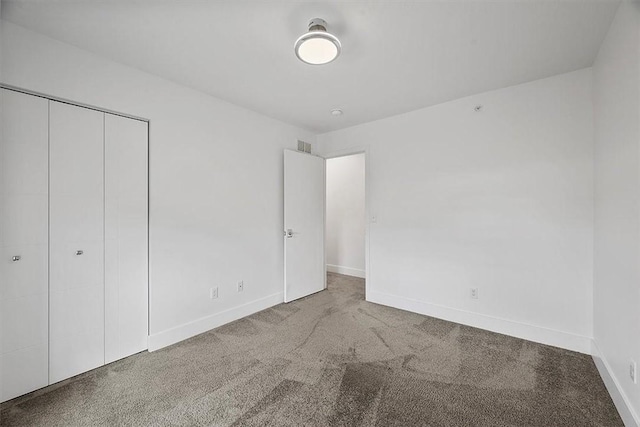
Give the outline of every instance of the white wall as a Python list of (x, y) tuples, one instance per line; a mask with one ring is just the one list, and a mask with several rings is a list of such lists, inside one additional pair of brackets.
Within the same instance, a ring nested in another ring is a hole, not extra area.
[[(640, 364), (640, 77), (640, 2), (624, 2), (620, 7), (594, 64), (595, 150), (595, 263), (594, 286), (594, 337), (596, 352), (604, 362), (621, 395), (617, 397), (615, 389), (610, 391), (630, 426), (635, 411), (636, 423), (640, 424), (640, 384), (633, 384), (628, 373), (631, 358)], [(619, 401), (623, 395), (633, 410), (625, 412)]]
[(328, 159), (326, 163), (326, 259), (328, 271), (365, 278), (365, 231), (366, 227), (365, 208), (365, 153)]
[[(308, 132), (100, 57), (35, 33), (5, 21), (2, 25), (3, 83), (150, 119), (150, 323), (152, 348), (164, 345), (282, 301), (283, 279), (283, 193), (283, 148), (295, 148), (298, 137), (312, 143), (315, 137)], [(209, 300), (209, 287), (219, 285), (219, 300)], [(244, 293), (236, 292), (236, 282), (244, 279)]]
[[(377, 223), (370, 223), (369, 248), (370, 266), (367, 296), (369, 300), (589, 353), (592, 333), (593, 201), (593, 140), (591, 86), (591, 69), (579, 71), (475, 96), (318, 136), (319, 151), (326, 153), (368, 145), (368, 179), (369, 215), (377, 217)], [(479, 299), (470, 299), (470, 288), (479, 288)], [(473, 111), (477, 103), (485, 106), (481, 112)]]

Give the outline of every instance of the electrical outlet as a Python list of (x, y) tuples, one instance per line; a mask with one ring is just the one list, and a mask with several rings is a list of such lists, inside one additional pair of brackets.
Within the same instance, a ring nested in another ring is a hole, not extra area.
[(471, 292), (470, 294), (472, 299), (478, 299), (478, 288), (471, 288)]
[(237, 290), (238, 292), (242, 292), (244, 288), (244, 284), (243, 281), (238, 281), (237, 284)]
[(635, 361), (633, 360), (630, 361), (629, 370), (629, 374), (631, 379), (634, 384), (637, 384), (637, 366)]
[(212, 287), (214, 288), (210, 288), (210, 299), (217, 299), (218, 297), (218, 287)]

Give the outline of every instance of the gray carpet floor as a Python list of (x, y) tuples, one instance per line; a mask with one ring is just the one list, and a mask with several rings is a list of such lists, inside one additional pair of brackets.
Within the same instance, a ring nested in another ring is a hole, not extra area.
[(623, 425), (589, 356), (365, 302), (363, 280), (330, 273), (328, 290), (288, 304), (282, 304), (156, 352), (135, 355), (2, 405), (0, 420), (1, 426), (113, 426), (124, 425), (151, 426), (560, 426), (574, 427)]

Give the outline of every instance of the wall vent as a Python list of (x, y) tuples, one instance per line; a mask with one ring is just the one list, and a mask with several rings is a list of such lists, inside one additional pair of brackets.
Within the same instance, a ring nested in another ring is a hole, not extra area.
[(297, 148), (298, 146), (298, 151), (309, 153), (311, 153), (311, 144), (300, 140), (298, 140), (297, 143), (298, 143)]

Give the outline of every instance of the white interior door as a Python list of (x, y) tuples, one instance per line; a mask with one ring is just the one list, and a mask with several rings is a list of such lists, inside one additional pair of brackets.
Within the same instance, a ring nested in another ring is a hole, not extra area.
[(50, 255), (50, 316), (49, 381), (53, 383), (100, 366), (104, 364), (104, 157), (104, 113), (58, 102), (50, 101)]
[(0, 88), (1, 108), (0, 133), (0, 401), (4, 401), (48, 385), (48, 163), (48, 100)]
[(147, 123), (141, 121), (105, 113), (105, 364), (147, 349), (148, 325), (148, 245), (147, 232), (148, 214), (147, 201), (148, 181), (147, 164), (148, 152)]
[(289, 302), (325, 289), (326, 281), (324, 253), (325, 171), (324, 159), (310, 154), (289, 150), (284, 150), (284, 224), (285, 272), (284, 301)]

